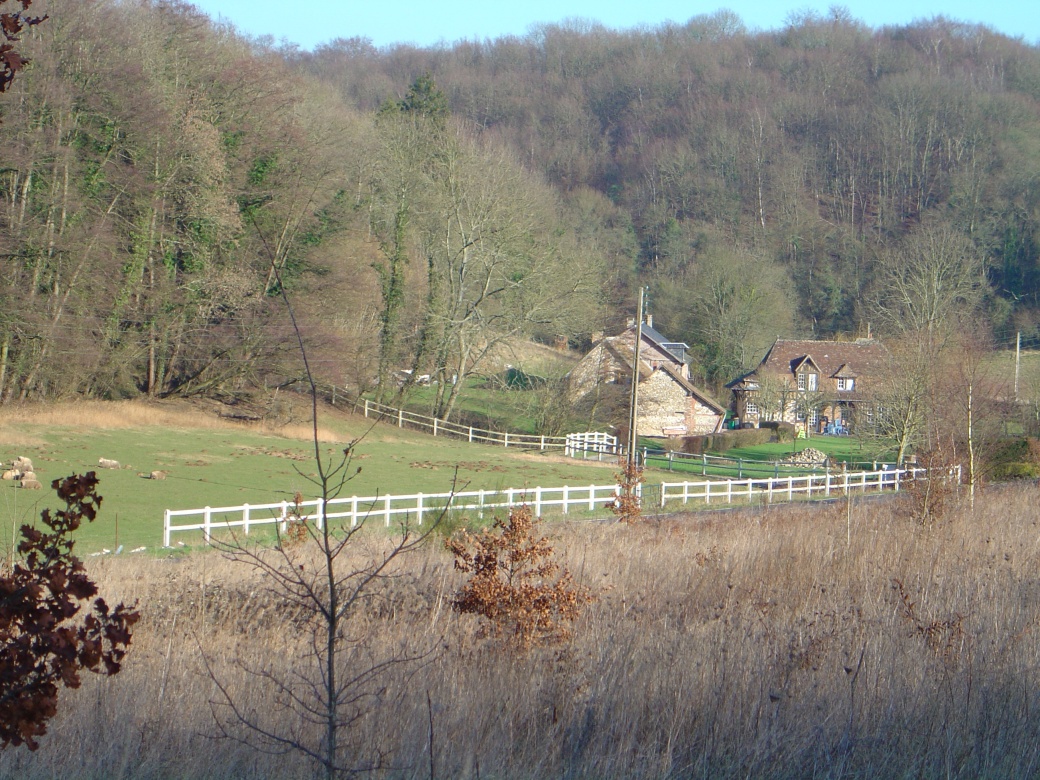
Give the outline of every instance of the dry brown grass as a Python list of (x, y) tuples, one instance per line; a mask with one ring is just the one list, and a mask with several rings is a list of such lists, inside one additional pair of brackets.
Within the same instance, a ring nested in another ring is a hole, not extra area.
[[(549, 526), (575, 578), (599, 592), (566, 646), (519, 657), (480, 640), (473, 619), (453, 615), (446, 605), (459, 582), (447, 554), (434, 543), (408, 559), (406, 568), (358, 618), (370, 638), (365, 650), (378, 657), (407, 641), (435, 642), (441, 648), (429, 663), (389, 680), (383, 696), (351, 733), (355, 750), (380, 749), (390, 758), (384, 777), (429, 777), (431, 747), (435, 778), (574, 778), (1027, 777), (1040, 773), (1040, 516), (1034, 484), (987, 492), (972, 513), (954, 503), (940, 526), (921, 527), (898, 500), (854, 503), (848, 544), (845, 505), (785, 507), (624, 525), (578, 523)], [(306, 638), (294, 632), (293, 617), (268, 598), (261, 581), (212, 554), (183, 559), (111, 559), (91, 564), (113, 599), (139, 598), (144, 618), (125, 673), (66, 695), (61, 715), (38, 754), (10, 751), (0, 757), (0, 775), (7, 777), (307, 777), (309, 771), (300, 759), (262, 757), (241, 746), (210, 740), (212, 685), (200, 666), (200, 647), (217, 662), (246, 706), (265, 711), (248, 676), (235, 677), (232, 658), (264, 659), (280, 673), (299, 667)]]
[[(210, 430), (249, 430), (260, 433), (272, 434), (295, 440), (313, 440), (313, 426), (307, 421), (282, 423), (270, 420), (245, 422), (221, 417), (210, 408), (184, 401), (168, 401), (154, 402), (138, 400), (116, 401), (85, 401), (80, 401), (0, 407), (0, 444), (15, 446), (38, 446), (41, 442), (30, 435), (3, 427), (12, 424), (68, 427), (72, 428), (107, 430), (164, 427), (168, 428)], [(343, 441), (344, 435), (326, 426), (319, 426), (319, 439), (324, 442)], [(324, 415), (341, 416), (330, 410), (323, 410)]]

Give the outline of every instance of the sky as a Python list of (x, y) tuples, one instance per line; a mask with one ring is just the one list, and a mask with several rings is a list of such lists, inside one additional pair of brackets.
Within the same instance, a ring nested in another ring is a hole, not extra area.
[(665, 0), (433, 0), (312, 0), (308, 3), (287, 3), (283, 0), (189, 0), (212, 18), (232, 23), (239, 31), (252, 36), (273, 36), (275, 42), (289, 42), (307, 50), (336, 38), (364, 37), (380, 48), (402, 43), (428, 47), (464, 40), (482, 40), (508, 35), (524, 36), (534, 25), (576, 19), (595, 21), (609, 28), (622, 30), (637, 27), (653, 27), (669, 22), (684, 23), (693, 17), (724, 9), (736, 12), (750, 31), (780, 29), (792, 13), (811, 11), (825, 15), (833, 4), (847, 8), (854, 18), (872, 27), (900, 25), (941, 15), (960, 21), (983, 24), (1034, 45), (1040, 44), (1040, 13), (1032, 0), (848, 0), (844, 3), (824, 0), (730, 0), (721, 4)]

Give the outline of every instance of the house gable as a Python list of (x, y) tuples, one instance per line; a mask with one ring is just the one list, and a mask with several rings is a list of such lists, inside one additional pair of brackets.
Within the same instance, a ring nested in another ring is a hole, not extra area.
[[(639, 389), (638, 426), (641, 433), (650, 436), (670, 436), (697, 433), (711, 433), (720, 430), (727, 410), (708, 394), (690, 382), (687, 364), (679, 359), (678, 352), (685, 354), (686, 345), (679, 342), (670, 342), (648, 326), (643, 326), (638, 375)], [(569, 394), (574, 403), (589, 395), (600, 386), (608, 384), (631, 384), (633, 369), (636, 328), (632, 327), (617, 336), (601, 339), (569, 374)]]
[[(858, 402), (869, 398), (871, 388), (884, 382), (890, 357), (884, 346), (872, 339), (860, 339), (848, 342), (805, 340), (785, 340), (778, 337), (756, 369), (726, 385), (733, 392), (733, 409), (741, 420), (757, 421), (763, 412), (758, 405), (768, 395), (778, 409), (769, 413), (794, 422), (805, 417), (827, 416), (830, 420), (841, 416)], [(805, 412), (807, 398), (811, 395), (816, 398), (815, 413)]]

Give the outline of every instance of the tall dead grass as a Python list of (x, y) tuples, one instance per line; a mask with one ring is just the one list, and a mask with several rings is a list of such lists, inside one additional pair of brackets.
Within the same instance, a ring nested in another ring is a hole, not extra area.
[[(636, 524), (557, 524), (551, 527), (569, 570), (600, 593), (566, 645), (519, 655), (479, 640), (473, 620), (454, 615), (444, 606), (459, 581), (447, 553), (434, 544), (414, 555), (358, 617), (369, 640), (363, 650), (376, 658), (417, 639), (439, 649), (424, 665), (386, 679), (382, 695), (350, 732), (357, 755), (376, 749), (388, 759), (380, 776), (461, 778), (1016, 777), (1040, 773), (1040, 518), (1035, 485), (987, 492), (972, 513), (957, 503), (934, 528), (914, 523), (898, 500), (854, 503), (849, 540), (845, 505), (784, 507)], [(264, 757), (233, 743), (215, 741), (209, 703), (215, 691), (199, 660), (205, 650), (248, 708), (271, 710), (247, 674), (236, 676), (234, 659), (264, 660), (279, 675), (298, 669), (307, 638), (296, 631), (293, 616), (271, 600), (260, 579), (212, 554), (180, 559), (112, 559), (92, 564), (111, 599), (139, 599), (143, 616), (125, 672), (64, 696), (60, 716), (37, 754), (10, 750), (0, 757), (0, 775), (21, 778), (309, 777), (309, 767), (296, 756)]]
[[(203, 407), (180, 401), (153, 402), (138, 400), (114, 401), (85, 401), (80, 401), (0, 407), (0, 444), (14, 446), (31, 446), (40, 442), (37, 438), (9, 426), (16, 424), (22, 428), (33, 425), (108, 430), (161, 427), (185, 429), (220, 430), (247, 430), (299, 440), (312, 440), (314, 427), (307, 421), (280, 422), (275, 420), (242, 421), (223, 418)], [(319, 439), (324, 442), (344, 441), (343, 435), (326, 426), (319, 426)]]

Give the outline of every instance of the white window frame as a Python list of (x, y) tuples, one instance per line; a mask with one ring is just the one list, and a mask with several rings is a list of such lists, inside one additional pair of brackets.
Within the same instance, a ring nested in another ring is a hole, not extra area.
[(850, 391), (854, 390), (854, 378), (841, 378), (841, 377), (837, 379), (837, 391)]
[(808, 378), (807, 382), (808, 384), (808, 392), (814, 392), (818, 390), (818, 373), (810, 372), (807, 374)]
[(797, 375), (797, 390), (800, 392), (805, 392), (806, 388), (806, 374), (803, 372), (799, 372)]
[(745, 405), (745, 415), (758, 415), (759, 413), (758, 405), (755, 401), (748, 399)]

